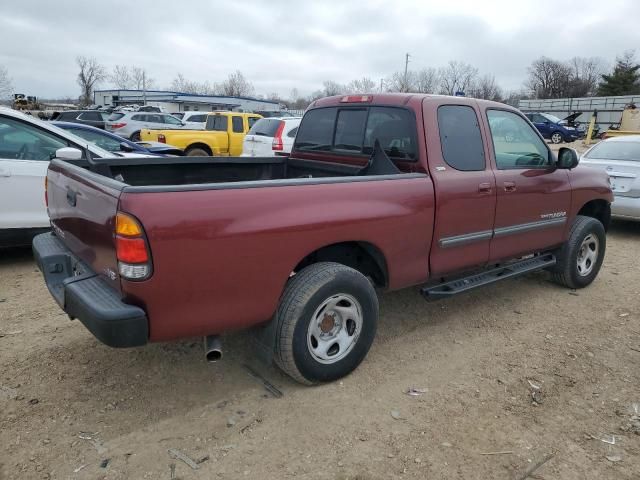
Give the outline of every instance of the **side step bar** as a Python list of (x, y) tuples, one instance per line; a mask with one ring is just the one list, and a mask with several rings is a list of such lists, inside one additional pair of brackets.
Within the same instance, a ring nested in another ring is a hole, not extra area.
[(542, 269), (552, 266), (556, 263), (556, 259), (553, 254), (547, 253), (511, 263), (478, 273), (446, 282), (434, 285), (426, 286), (421, 289), (421, 293), (428, 301), (449, 297), (500, 281), (504, 279), (516, 277), (530, 272)]

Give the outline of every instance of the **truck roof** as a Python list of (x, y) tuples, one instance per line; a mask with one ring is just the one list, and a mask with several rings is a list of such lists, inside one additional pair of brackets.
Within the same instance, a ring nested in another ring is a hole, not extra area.
[(479, 102), (485, 105), (491, 105), (498, 106), (502, 108), (507, 107), (513, 110), (513, 107), (497, 102), (469, 97), (453, 96), (429, 94), (415, 93), (371, 93), (369, 94), (345, 95), (340, 95), (319, 99), (312, 102), (309, 108), (344, 105), (353, 105), (360, 104), (365, 105), (369, 104), (380, 105), (407, 105), (413, 100), (420, 100), (426, 98), (440, 99), (447, 98), (459, 105), (468, 105)]

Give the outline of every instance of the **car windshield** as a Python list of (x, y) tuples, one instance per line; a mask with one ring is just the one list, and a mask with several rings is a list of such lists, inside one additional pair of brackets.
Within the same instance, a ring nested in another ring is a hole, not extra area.
[(594, 146), (585, 156), (585, 158), (589, 158), (607, 160), (640, 161), (640, 141), (604, 141)]
[(553, 115), (544, 113), (545, 114), (540, 114), (544, 117), (551, 122), (556, 123), (560, 123), (561, 121), (561, 119)]

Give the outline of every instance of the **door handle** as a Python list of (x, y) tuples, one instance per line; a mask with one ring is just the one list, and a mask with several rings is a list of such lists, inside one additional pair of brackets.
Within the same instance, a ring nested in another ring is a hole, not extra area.
[(0, 169), (0, 177), (11, 177), (11, 172), (4, 170)]
[(481, 193), (491, 193), (492, 188), (490, 183), (480, 183), (478, 187), (478, 192)]
[(517, 183), (508, 181), (503, 183), (505, 192), (512, 192), (516, 191), (516, 184)]
[(75, 191), (70, 188), (67, 188), (66, 197), (68, 203), (73, 207), (75, 207), (77, 203), (77, 198), (78, 192)]

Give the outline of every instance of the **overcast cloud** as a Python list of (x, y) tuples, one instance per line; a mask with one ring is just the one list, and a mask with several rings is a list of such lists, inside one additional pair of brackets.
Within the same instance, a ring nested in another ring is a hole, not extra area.
[(98, 1), (3, 0), (0, 21), (0, 65), (7, 66), (16, 91), (41, 97), (78, 96), (76, 55), (95, 57), (109, 69), (117, 64), (144, 66), (160, 88), (168, 87), (178, 71), (191, 80), (217, 82), (239, 68), (254, 85), (258, 94), (278, 93), (287, 97), (294, 86), (304, 95), (321, 88), (323, 80), (348, 81), (366, 76), (376, 81), (404, 68), (404, 52), (411, 53), (410, 68), (439, 67), (454, 59), (474, 64), (482, 73), (494, 74), (502, 88), (520, 89), (530, 62), (541, 55), (564, 60), (576, 56), (598, 56), (610, 63), (625, 50), (640, 47), (640, 4), (639, 0), (577, 1), (412, 1), (408, 0), (236, 1), (114, 0)]

